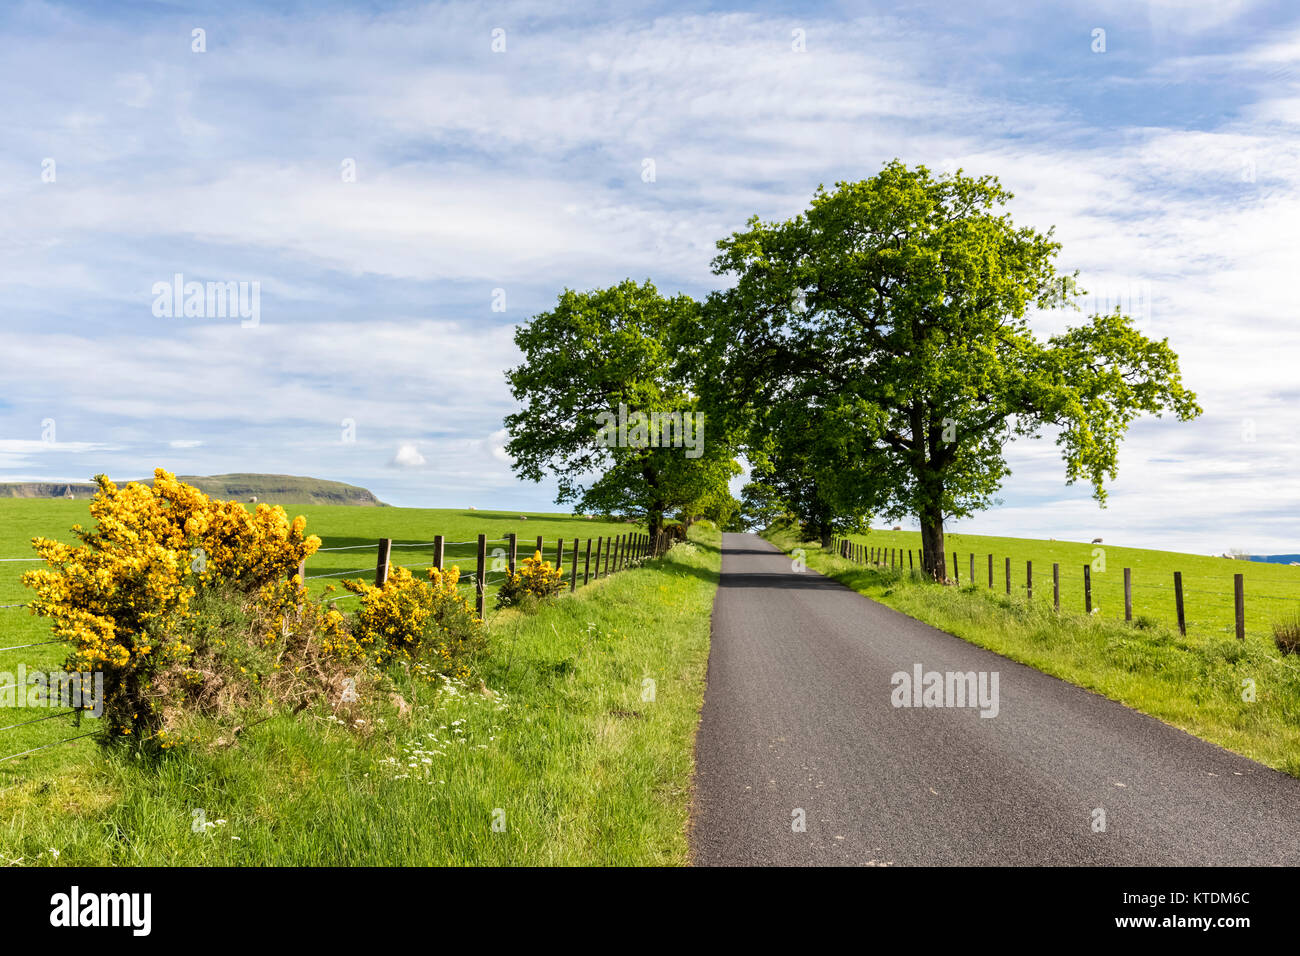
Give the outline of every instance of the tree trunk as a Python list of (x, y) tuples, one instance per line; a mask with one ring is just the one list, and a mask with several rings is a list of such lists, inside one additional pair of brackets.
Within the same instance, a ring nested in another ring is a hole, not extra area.
[(919, 516), (922, 542), (922, 561), (923, 571), (932, 579), (939, 582), (946, 582), (946, 562), (943, 527), (943, 515), (941, 506), (937, 503), (923, 507)]
[(820, 542), (823, 550), (830, 550), (832, 543), (832, 532), (827, 528), (823, 528), (820, 534)]
[(663, 504), (656, 504), (650, 508), (647, 516), (648, 532), (653, 542), (656, 541), (663, 526)]

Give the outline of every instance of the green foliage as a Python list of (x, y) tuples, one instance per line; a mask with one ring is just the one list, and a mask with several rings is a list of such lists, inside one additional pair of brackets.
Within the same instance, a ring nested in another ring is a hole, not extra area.
[[(505, 419), (510, 438), (506, 447), (520, 476), (536, 482), (548, 477), (558, 482), (558, 503), (574, 502), (579, 510), (644, 518), (654, 530), (666, 512), (682, 509), (692, 514), (708, 513), (730, 498), (725, 485), (738, 470), (725, 434), (711, 427), (693, 432), (699, 446), (662, 447), (662, 443), (681, 439), (665, 430), (626, 428), (627, 417), (639, 412), (693, 415), (701, 410), (678, 359), (676, 342), (699, 321), (699, 305), (687, 296), (662, 297), (650, 282), (640, 284), (627, 280), (615, 286), (588, 292), (563, 291), (554, 309), (538, 314), (515, 334), (525, 362), (506, 373), (513, 394), (523, 407)], [(619, 419), (618, 441), (611, 441), (610, 416)]]
[(1028, 327), (1028, 312), (1072, 304), (1082, 291), (1055, 267), (1059, 245), (1048, 232), (1017, 226), (1000, 209), (1012, 197), (994, 177), (932, 176), (928, 169), (893, 161), (872, 179), (818, 190), (808, 211), (782, 223), (749, 222), (749, 228), (720, 241), (714, 272), (735, 277), (734, 287), (711, 298), (694, 344), (709, 407), (747, 432), (746, 452), (771, 463), (771, 481), (805, 522), (820, 527), (831, 518), (855, 521), (867, 514), (920, 517), (935, 570), (942, 574), (942, 518), (968, 515), (989, 505), (1008, 472), (1005, 447), (1014, 438), (1057, 429), (1068, 481), (1087, 479), (1102, 502), (1105, 482), (1116, 475), (1119, 442), (1135, 416), (1168, 411), (1185, 421), (1200, 413), (1193, 394), (1182, 387), (1177, 358), (1167, 342), (1147, 339), (1121, 314), (1093, 316), (1083, 325), (1043, 341)]

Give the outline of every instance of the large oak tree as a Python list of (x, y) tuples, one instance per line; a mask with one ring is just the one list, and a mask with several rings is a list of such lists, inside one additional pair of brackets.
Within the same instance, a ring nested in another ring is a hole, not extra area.
[(794, 419), (806, 422), (800, 443), (821, 456), (814, 470), (845, 483), (833, 496), (888, 518), (915, 515), (921, 526), (925, 570), (944, 579), (944, 517), (967, 516), (987, 506), (1009, 471), (1005, 451), (1010, 440), (1055, 428), (1068, 482), (1086, 478), (1103, 504), (1105, 481), (1116, 477), (1119, 442), (1139, 414), (1171, 412), (1183, 421), (1200, 413), (1194, 395), (1182, 385), (1177, 357), (1166, 340), (1147, 339), (1123, 314), (1096, 315), (1058, 335), (1042, 338), (1029, 327), (1030, 311), (1071, 305), (1080, 294), (1072, 276), (1057, 272), (1054, 234), (1016, 225), (1002, 208), (1011, 196), (993, 176), (940, 175), (893, 161), (873, 178), (818, 190), (808, 211), (785, 222), (750, 221), (747, 229), (720, 241), (714, 272), (734, 277), (735, 285), (712, 299), (696, 344), (706, 399), (731, 421), (744, 422), (749, 446), (760, 448)]

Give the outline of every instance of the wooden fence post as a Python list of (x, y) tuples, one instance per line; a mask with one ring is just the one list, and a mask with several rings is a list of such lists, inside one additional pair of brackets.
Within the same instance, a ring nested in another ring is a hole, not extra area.
[(579, 544), (579, 539), (575, 537), (573, 544), (571, 561), (572, 565), (570, 588), (571, 592), (576, 590), (578, 556)]
[(1124, 592), (1125, 622), (1132, 622), (1132, 595), (1131, 568), (1126, 567), (1123, 574), (1124, 580)]
[(953, 552), (954, 566), (954, 584), (960, 586), (959, 567), (959, 561), (957, 552)]
[(535, 552), (542, 552), (544, 548), (544, 540), (542, 535), (538, 535), (536, 539), (536, 543)]
[(377, 560), (375, 576), (375, 587), (383, 587), (388, 577), (391, 546), (391, 538), (381, 538), (378, 543)]
[(1245, 640), (1244, 591), (1244, 574), (1238, 572), (1234, 577), (1235, 620), (1237, 640)]
[(594, 575), (594, 579), (599, 579), (600, 575), (600, 570), (601, 554), (604, 537), (602, 536), (598, 536), (596, 544), (596, 558)]
[(909, 547), (908, 552), (908, 561), (909, 571), (914, 570), (913, 557), (913, 551)]
[(485, 618), (486, 582), (486, 560), (487, 554), (485, 534), (481, 533), (477, 537), (476, 599), (476, 612), (480, 618)]
[(508, 533), (508, 571), (512, 576), (515, 572), (517, 563), (517, 533)]
[(291, 581), (296, 575), (299, 585), (305, 586), (306, 577), (305, 572), (305, 559), (300, 561), (290, 577)]
[(1186, 629), (1182, 580), (1182, 576), (1180, 571), (1174, 571), (1176, 606), (1179, 629), (1182, 635), (1186, 636)]
[(612, 536), (606, 538), (604, 572), (604, 576), (608, 576), (610, 572), (610, 557), (611, 547), (614, 540)]
[(443, 571), (445, 543), (443, 535), (435, 535), (434, 546), (434, 566), (439, 572)]
[(1009, 596), (1012, 593), (1011, 588), (1011, 559), (1009, 556), (1005, 558), (1005, 568), (1006, 592)]
[(1032, 561), (1026, 561), (1027, 600), (1032, 601), (1033, 588), (1032, 581)]
[(975, 555), (971, 552), (969, 559), (969, 580), (972, 585), (974, 585), (976, 576), (975, 571)]
[(994, 586), (993, 556), (993, 554), (988, 554), (988, 585), (991, 590)]
[[(556, 568), (562, 571), (563, 569), (564, 547), (564, 538), (557, 538)], [(541, 550), (539, 546), (539, 551)]]
[(588, 537), (586, 544), (586, 551), (585, 555), (583, 580), (584, 586), (588, 584), (589, 580), (591, 551), (591, 539)]
[(1085, 609), (1086, 613), (1091, 615), (1092, 611), (1090, 565), (1086, 564), (1083, 571), (1084, 575)]
[(1059, 563), (1053, 563), (1053, 601), (1054, 611), (1060, 612), (1060, 568)]

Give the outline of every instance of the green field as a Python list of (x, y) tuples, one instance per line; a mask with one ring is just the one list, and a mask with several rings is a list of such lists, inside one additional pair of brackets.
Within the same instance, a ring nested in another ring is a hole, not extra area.
[[(1106, 571), (1093, 573), (1096, 615), (1083, 613), (1082, 566), (1095, 546), (1076, 543), (949, 535), (948, 550), (960, 554), (961, 587), (940, 586), (907, 569), (906, 548), (919, 548), (919, 534), (875, 531), (855, 539), (872, 547), (903, 548), (903, 570), (865, 566), (828, 553), (812, 542), (800, 542), (795, 531), (767, 532), (768, 539), (784, 549), (804, 548), (807, 566), (903, 613), (970, 642), (1110, 698), (1209, 741), (1300, 777), (1300, 661), (1280, 654), (1268, 629), (1269, 617), (1295, 607), (1297, 568), (1140, 549), (1106, 548)], [(1245, 573), (1249, 628), (1244, 640), (1237, 640), (1231, 627), (1232, 571)], [(1161, 577), (1170, 582), (1173, 570), (1182, 570), (1187, 588), (1188, 634), (1178, 632), (1171, 593), (1156, 586)], [(1135, 620), (1123, 621), (1122, 568), (1133, 567)], [(1062, 610), (1052, 610), (1051, 563), (1062, 564)], [(1034, 561), (1034, 594), (1029, 601), (1024, 587), (1024, 560)], [(1006, 594), (1004, 558), (1013, 558), (1013, 593)], [(988, 588), (987, 554), (995, 554), (995, 588)], [(969, 581), (969, 554), (976, 553), (976, 581)]]
[[(529, 555), (538, 535), (545, 537), (548, 558), (553, 561), (557, 536), (566, 538), (566, 555), (571, 554), (571, 540), (615, 536), (643, 530), (625, 522), (604, 522), (560, 514), (529, 514), (526, 522), (516, 513), (432, 509), (369, 508), (334, 505), (285, 506), (289, 515), (305, 514), (308, 532), (320, 535), (324, 549), (306, 563), (310, 590), (319, 596), (329, 584), (336, 585), (340, 608), (346, 609), (357, 602), (338, 585), (343, 578), (373, 579), (378, 538), (393, 539), (392, 562), (413, 569), (432, 565), (434, 535), (445, 536), (445, 565), (459, 565), (466, 594), (472, 594), (472, 576), (477, 566), (477, 533), (488, 536), (488, 606), (504, 572), (491, 570), (494, 548), (504, 554), (506, 534), (518, 534), (520, 557)], [(74, 524), (91, 524), (86, 500), (0, 499), (0, 559), (21, 559), (0, 561), (0, 605), (25, 604), (31, 593), (19, 583), (22, 571), (43, 566), (32, 558), (31, 539), (34, 535), (75, 542), (69, 530)], [(45, 746), (93, 730), (94, 722), (86, 719), (78, 730), (69, 718), (60, 717), (0, 731), (0, 758), (42, 746), (46, 748), (26, 756), (0, 761), (0, 791), (22, 781), (47, 776), (85, 759), (82, 752), (95, 750), (93, 741), (81, 740), (52, 747)], [(0, 608), (0, 648), (18, 647), (14, 650), (0, 650), (0, 673), (14, 674), (18, 666), (48, 671), (59, 669), (66, 654), (66, 645), (22, 646), (50, 641), (48, 623), (20, 607)], [(45, 711), (18, 709), (15, 716), (0, 719), (0, 728), (45, 716)], [(582, 583), (583, 561), (580, 556), (578, 574)], [(0, 676), (0, 683), (12, 683), (12, 679)]]
[[(684, 864), (694, 735), (703, 695), (711, 608), (720, 566), (719, 535), (697, 526), (692, 545), (582, 588), (531, 615), (512, 610), (487, 614), (491, 655), (480, 670), (486, 687), (400, 684), (411, 712), (370, 734), (343, 729), (313, 709), (260, 723), (231, 746), (210, 742), (175, 750), (153, 766), (81, 741), (0, 765), (6, 775), (0, 795), (0, 863), (48, 865)], [(310, 506), (298, 509), (327, 546), (354, 549), (324, 553), (308, 563), (308, 575), (356, 567), (372, 574), (375, 538), (391, 536), (411, 567), (432, 559), (424, 544), (440, 533), (449, 541), (543, 535), (550, 550), (559, 534), (568, 540), (640, 530), (626, 523), (605, 523), (566, 516), (447, 511)], [(55, 535), (85, 515), (85, 502), (9, 501), (0, 503), (0, 538), (5, 556), (21, 556), (31, 534)], [(8, 652), (6, 665), (57, 667), (64, 651), (59, 645)], [(44, 623), (11, 610), (6, 633), (17, 643), (47, 639)], [(30, 564), (5, 566), (1, 604), (26, 600), (16, 577)], [(64, 724), (50, 739), (70, 734), (66, 719), (35, 725)], [(196, 810), (211, 824), (194, 833)]]
[[(1034, 603), (1052, 604), (1052, 564), (1060, 564), (1061, 608), (1080, 612), (1084, 610), (1084, 566), (1104, 557), (1104, 569), (1091, 569), (1092, 606), (1101, 619), (1124, 619), (1123, 568), (1132, 568), (1133, 614), (1176, 627), (1174, 571), (1182, 572), (1185, 620), (1189, 634), (1235, 635), (1233, 574), (1244, 574), (1246, 628), (1248, 636), (1271, 641), (1271, 622), (1300, 609), (1300, 567), (1164, 551), (1072, 542), (946, 533), (947, 568), (951, 578), (956, 554), (960, 584), (970, 584), (970, 555), (975, 555), (975, 582), (988, 588), (988, 555), (994, 555), (993, 589), (1005, 593), (1005, 558), (1011, 558), (1012, 593), (1022, 599), (1026, 597), (1026, 562), (1032, 562)], [(850, 540), (875, 548), (912, 550), (918, 563), (921, 545), (920, 533), (873, 529), (869, 534), (850, 536)]]

